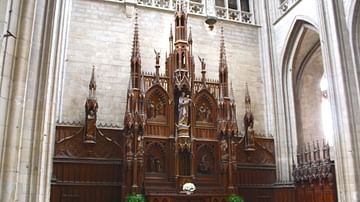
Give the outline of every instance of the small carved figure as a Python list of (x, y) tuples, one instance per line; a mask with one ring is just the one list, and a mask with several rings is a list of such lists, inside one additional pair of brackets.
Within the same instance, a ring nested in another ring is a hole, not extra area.
[(179, 116), (179, 120), (178, 118), (179, 125), (188, 125), (189, 108), (191, 101), (189, 95), (185, 96), (185, 92), (182, 92), (182, 94), (179, 98), (178, 108)]
[(198, 56), (199, 60), (201, 63), (202, 69), (205, 69), (206, 66), (205, 59), (200, 57), (201, 56)]
[(209, 122), (210, 112), (211, 114), (209, 107), (205, 106), (205, 103), (201, 103), (203, 104), (199, 107), (198, 111), (198, 115), (197, 119), (198, 121)]
[(253, 127), (254, 123), (254, 119), (253, 115), (250, 110), (247, 110), (246, 112), (243, 120), (245, 133), (245, 144), (248, 148), (250, 145), (250, 147), (254, 145), (254, 132)]
[(156, 57), (156, 65), (159, 65), (160, 63), (160, 50), (158, 53), (154, 48), (154, 50)]
[(147, 109), (147, 117), (148, 119), (155, 118), (156, 116), (156, 112), (154, 104), (155, 103), (151, 100), (148, 104)]
[(88, 99), (86, 102), (85, 106), (86, 110), (87, 118), (90, 119), (94, 119), (97, 111), (98, 107), (97, 101), (94, 99)]
[(127, 136), (126, 139), (126, 149), (128, 154), (131, 154), (132, 152), (132, 143), (133, 143), (132, 139), (133, 135), (131, 134)]
[(149, 158), (149, 172), (162, 172), (162, 168), (160, 159), (157, 158), (151, 155)]
[(164, 108), (164, 106), (160, 99), (159, 100), (156, 106), (156, 115), (165, 115)]
[(138, 155), (143, 155), (144, 151), (144, 142), (143, 138), (144, 140), (143, 136), (138, 136), (138, 145), (137, 149)]
[(210, 161), (209, 163), (208, 157), (205, 153), (201, 158), (201, 159), (198, 166), (198, 172), (202, 174), (209, 174), (211, 172), (210, 165)]
[(228, 160), (228, 144), (225, 138), (223, 138), (220, 143), (221, 155), (221, 160)]

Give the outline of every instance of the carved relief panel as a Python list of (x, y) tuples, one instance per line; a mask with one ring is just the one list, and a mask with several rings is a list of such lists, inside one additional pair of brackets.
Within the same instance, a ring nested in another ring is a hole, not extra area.
[(168, 99), (168, 97), (165, 91), (159, 86), (155, 86), (149, 90), (146, 96), (145, 106), (146, 112), (147, 121), (150, 122), (167, 122)]
[(206, 90), (201, 90), (195, 99), (195, 115), (196, 125), (205, 125), (212, 126), (214, 125), (216, 120), (217, 114), (216, 115), (217, 109), (216, 111), (217, 106), (215, 101), (212, 95)]
[(146, 141), (145, 156), (145, 171), (147, 175), (154, 175), (165, 174), (167, 169), (166, 167), (167, 163), (166, 158), (166, 144), (165, 142), (153, 141)]
[(196, 176), (201, 177), (215, 177), (217, 173), (218, 167), (217, 169), (218, 163), (217, 157), (218, 159), (218, 157), (216, 148), (217, 144), (212, 142), (196, 142), (195, 145), (196, 156), (195, 161), (195, 170)]

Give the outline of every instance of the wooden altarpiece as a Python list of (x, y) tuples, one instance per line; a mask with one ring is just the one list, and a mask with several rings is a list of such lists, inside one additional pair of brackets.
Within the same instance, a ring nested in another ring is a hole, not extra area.
[[(275, 180), (275, 163), (273, 138), (257, 137), (254, 131), (254, 117), (251, 111), (251, 101), (247, 85), (245, 95), (244, 135), (238, 131), (235, 100), (229, 82), (223, 29), (221, 29), (218, 80), (206, 79), (206, 66), (205, 59), (194, 55), (192, 35), (187, 25), (188, 17), (182, 1), (177, 1), (173, 27), (170, 29), (169, 50), (165, 60), (165, 74), (160, 74), (160, 52), (155, 49), (155, 73), (144, 73), (141, 66), (139, 30), (136, 16), (130, 65), (130, 75), (123, 129), (109, 125), (97, 125), (97, 113), (99, 106), (96, 97), (96, 86), (94, 68), (89, 86), (89, 94), (85, 102), (85, 124), (69, 124), (59, 123), (56, 128), (55, 146), (51, 187), (51, 202), (74, 201), (79, 202), (123, 201), (129, 193), (135, 192), (144, 194), (149, 202), (203, 201), (208, 202), (226, 202), (229, 194), (239, 193), (245, 197), (246, 201), (273, 201), (273, 184)], [(182, 185), (188, 182), (194, 183), (197, 190), (188, 196), (182, 189)], [(195, 62), (198, 58), (201, 63), (201, 78), (195, 79)], [(294, 194), (292, 189), (287, 193)]]
[[(165, 60), (165, 74), (160, 74), (159, 70), (160, 52), (155, 50), (155, 73), (145, 73), (141, 71), (141, 63), (138, 24), (136, 19), (131, 60), (131, 74), (127, 97), (127, 104), (124, 122), (124, 135), (126, 139), (126, 177), (127, 193), (135, 192), (144, 193), (150, 202), (155, 201), (184, 201), (183, 197), (198, 197), (203, 196), (203, 200), (193, 199), (193, 201), (225, 201), (229, 194), (237, 192), (236, 188), (237, 159), (237, 150), (242, 149), (251, 152), (256, 150), (253, 127), (254, 118), (250, 109), (250, 97), (246, 86), (247, 93), (245, 101), (247, 112), (244, 117), (245, 131), (245, 138), (240, 137), (237, 124), (235, 100), (229, 82), (223, 29), (221, 28), (219, 69), (219, 81), (206, 79), (206, 64), (204, 58), (194, 56), (192, 34), (187, 25), (188, 17), (182, 1), (177, 1), (174, 26), (175, 38), (171, 27), (169, 39), (169, 52)], [(188, 182), (194, 183), (197, 188), (192, 196), (187, 196), (182, 190), (182, 185)], [(195, 79), (195, 62), (198, 58), (201, 63), (201, 79)], [(266, 155), (273, 160), (273, 152)]]

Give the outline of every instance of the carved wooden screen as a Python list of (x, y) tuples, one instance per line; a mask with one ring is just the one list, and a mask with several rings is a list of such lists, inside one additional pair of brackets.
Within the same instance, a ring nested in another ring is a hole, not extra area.
[(84, 129), (80, 127), (58, 126), (56, 129), (56, 137), (51, 186), (51, 202), (101, 202), (105, 201), (110, 202), (116, 202), (121, 201), (122, 195), (123, 169), (123, 149), (121, 145), (120, 131), (116, 130), (97, 130), (97, 134), (96, 143), (84, 143)]

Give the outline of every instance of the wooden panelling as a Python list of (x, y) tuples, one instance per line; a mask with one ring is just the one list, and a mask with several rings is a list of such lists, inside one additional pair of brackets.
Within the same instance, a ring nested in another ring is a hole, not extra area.
[(95, 141), (91, 143), (84, 142), (84, 128), (68, 126), (58, 126), (56, 129), (56, 137), (51, 186), (51, 202), (116, 202), (121, 201), (124, 196), (122, 195), (124, 172), (122, 160), (124, 153), (123, 151), (121, 134), (119, 130), (114, 130), (104, 129), (102, 130), (96, 129), (96, 134)]
[(295, 192), (295, 187), (293, 184), (290, 184), (286, 185), (275, 185), (273, 189), (273, 193), (274, 199), (275, 202), (297, 202)]
[(227, 195), (219, 194), (220, 195), (210, 194), (205, 194), (197, 195), (199, 194), (186, 195), (185, 193), (181, 193), (176, 195), (174, 194), (165, 196), (159, 195), (149, 195), (147, 198), (147, 202), (227, 202)]
[(209, 128), (205, 128), (195, 127), (194, 132), (194, 136), (197, 138), (210, 139), (214, 139), (217, 137), (213, 136), (216, 134), (216, 128), (211, 127)]
[(151, 124), (147, 124), (146, 126), (145, 124), (145, 132), (146, 130), (145, 136), (154, 136), (169, 137), (169, 132), (168, 132), (169, 130), (167, 126), (166, 125), (162, 125), (158, 124), (158, 125)]
[(122, 165), (121, 161), (79, 159), (54, 159), (54, 164), (53, 168), (51, 201), (56, 202), (71, 201), (82, 202), (94, 201), (92, 202), (113, 201), (119, 201), (121, 197)]
[(93, 184), (78, 184), (72, 183), (70, 184), (52, 184), (51, 191), (51, 197), (50, 201), (55, 202), (112, 202), (117, 202), (121, 201), (121, 185)]
[(257, 185), (266, 184), (271, 184), (275, 183), (276, 177), (276, 170), (275, 166), (250, 166), (238, 165), (237, 174), (237, 180), (238, 184), (245, 185), (250, 185), (259, 184)]

